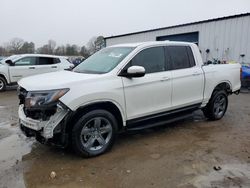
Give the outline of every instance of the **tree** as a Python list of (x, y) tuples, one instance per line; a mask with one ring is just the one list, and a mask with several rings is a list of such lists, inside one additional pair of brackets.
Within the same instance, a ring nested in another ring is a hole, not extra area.
[(49, 54), (49, 48), (47, 43), (46, 45), (44, 45), (41, 47), (37, 49), (37, 52), (41, 54)]
[(89, 57), (89, 53), (88, 49), (84, 46), (82, 46), (80, 51), (80, 55), (81, 55), (85, 58)]
[(48, 43), (37, 49), (37, 52), (43, 54), (54, 54), (55, 52), (56, 42), (53, 40), (49, 40)]
[(34, 53), (35, 51), (35, 44), (32, 42), (24, 42), (21, 48), (20, 47), (20, 52), (23, 53)]
[(60, 46), (59, 46), (55, 49), (54, 53), (57, 55), (65, 55), (66, 51), (66, 49), (64, 45)]
[(54, 54), (54, 51), (56, 46), (56, 42), (53, 40), (49, 40), (48, 43), (48, 53), (50, 54)]
[(88, 41), (87, 46), (88, 50), (90, 55), (91, 55), (96, 52), (96, 49), (95, 42), (97, 38), (98, 37), (93, 37)]
[(97, 37), (92, 37), (87, 44), (87, 47), (90, 54), (91, 55), (96, 52), (103, 48), (105, 45), (105, 41), (103, 36), (99, 36)]
[(7, 53), (5, 48), (1, 46), (0, 47), (0, 56), (5, 56), (6, 54)]
[(103, 36), (98, 36), (95, 41), (95, 43), (96, 51), (97, 51), (105, 47), (105, 41)]
[(78, 51), (79, 47), (77, 45), (73, 45), (67, 44), (66, 47), (66, 55), (71, 56), (75, 56), (79, 54)]
[(8, 45), (11, 53), (18, 54), (20, 53), (20, 50), (24, 43), (24, 40), (19, 38), (15, 38), (11, 39)]

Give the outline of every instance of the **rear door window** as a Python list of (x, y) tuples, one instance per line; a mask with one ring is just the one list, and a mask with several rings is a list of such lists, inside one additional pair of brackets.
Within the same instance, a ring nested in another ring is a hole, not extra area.
[(185, 48), (187, 48), (187, 50), (190, 64), (191, 67), (195, 66), (195, 62), (192, 50), (189, 46)]
[(190, 47), (184, 46), (167, 46), (167, 53), (170, 57), (171, 64), (172, 70), (174, 70), (188, 68), (195, 66), (195, 63), (193, 55), (191, 50)]
[(45, 57), (39, 57), (39, 63), (37, 64), (42, 65), (51, 65), (55, 63), (55, 59), (54, 61), (55, 58)]
[(61, 62), (59, 58), (53, 58), (54, 64), (60, 63)]

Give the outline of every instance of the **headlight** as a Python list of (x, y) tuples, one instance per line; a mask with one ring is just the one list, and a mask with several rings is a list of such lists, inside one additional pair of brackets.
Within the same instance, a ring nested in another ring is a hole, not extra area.
[(29, 107), (27, 108), (34, 107), (40, 107), (53, 105), (57, 103), (59, 98), (60, 98), (64, 95), (70, 90), (68, 88), (66, 89), (51, 90), (47, 91), (34, 91), (28, 92), (27, 96), (25, 100), (25, 107)]

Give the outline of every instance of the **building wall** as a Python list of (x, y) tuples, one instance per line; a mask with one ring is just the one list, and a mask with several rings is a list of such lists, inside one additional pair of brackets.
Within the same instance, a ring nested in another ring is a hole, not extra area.
[[(109, 38), (106, 39), (106, 46), (110, 46), (115, 44), (128, 43), (150, 41), (155, 41), (156, 37), (160, 36), (178, 34), (193, 32), (198, 31), (199, 33), (199, 47), (202, 53), (202, 57), (204, 61), (211, 60), (214, 58), (221, 60), (233, 60), (239, 62), (245, 62), (250, 63), (250, 15), (238, 17), (227, 19), (208, 22), (193, 24), (185, 26), (181, 26), (164, 29), (136, 34), (128, 35), (119, 37)], [(244, 60), (240, 56), (240, 54), (245, 54)], [(210, 53), (206, 54), (206, 49), (210, 49)]]

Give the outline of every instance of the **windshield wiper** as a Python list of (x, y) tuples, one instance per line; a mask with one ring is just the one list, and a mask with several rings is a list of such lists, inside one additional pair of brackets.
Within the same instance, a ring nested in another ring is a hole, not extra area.
[(94, 71), (86, 70), (81, 71), (75, 70), (76, 71), (72, 71), (78, 73), (93, 74), (103, 74), (107, 72)]

